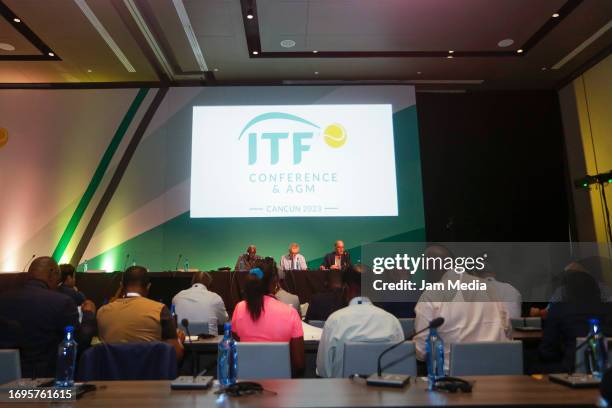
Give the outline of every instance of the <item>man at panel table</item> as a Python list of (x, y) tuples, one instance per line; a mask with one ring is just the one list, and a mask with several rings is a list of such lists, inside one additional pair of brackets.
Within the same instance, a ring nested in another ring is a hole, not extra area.
[(304, 256), (300, 252), (300, 246), (296, 243), (291, 243), (289, 247), (289, 252), (281, 257), (279, 266), (278, 270), (279, 274), (278, 273), (279, 277), (282, 281), (285, 277), (285, 271), (296, 270), (307, 270), (307, 264)]
[(335, 242), (335, 250), (332, 252), (325, 255), (324, 260), (320, 268), (320, 269), (324, 270), (329, 269), (339, 269), (343, 270), (348, 269), (352, 266), (352, 264), (349, 253), (345, 251), (344, 241), (339, 240)]

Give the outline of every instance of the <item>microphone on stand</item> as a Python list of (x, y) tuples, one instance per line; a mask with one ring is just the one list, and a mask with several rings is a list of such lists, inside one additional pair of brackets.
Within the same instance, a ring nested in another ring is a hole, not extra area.
[(197, 374), (195, 373), (196, 365), (196, 355), (191, 338), (188, 319), (183, 318), (180, 323), (185, 329), (189, 338), (189, 342), (191, 346), (192, 366), (192, 376), (180, 376), (171, 382), (171, 389), (181, 390), (182, 389), (186, 390), (201, 389), (206, 389), (210, 387), (213, 380), (213, 376), (201, 376), (206, 372), (206, 368)]
[(26, 272), (26, 269), (33, 260), (35, 259), (36, 255), (37, 254), (32, 254), (31, 258), (29, 258), (29, 259), (24, 266), (22, 272)]
[(178, 267), (182, 258), (182, 254), (179, 254), (174, 270), (174, 271), (178, 271)]
[(127, 266), (128, 261), (130, 257), (130, 253), (126, 254), (126, 256), (123, 267), (123, 271), (125, 271)]
[(403, 387), (409, 380), (411, 376), (398, 374), (391, 374), (383, 375), (382, 373), (381, 360), (384, 355), (390, 351), (398, 347), (404, 343), (412, 339), (417, 335), (427, 330), (440, 327), (444, 322), (444, 317), (438, 317), (429, 322), (428, 326), (414, 333), (403, 340), (389, 347), (382, 352), (380, 354), (377, 361), (377, 373), (370, 375), (367, 379), (367, 384), (370, 385), (380, 386)]

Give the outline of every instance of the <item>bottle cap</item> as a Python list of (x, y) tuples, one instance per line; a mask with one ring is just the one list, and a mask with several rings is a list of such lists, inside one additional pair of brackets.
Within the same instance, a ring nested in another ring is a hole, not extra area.
[(74, 332), (74, 327), (70, 325), (69, 325), (65, 327), (65, 333), (69, 333), (70, 331), (70, 333)]
[(225, 331), (230, 330), (231, 332), (231, 324), (230, 322), (226, 322), (225, 324), (224, 322), (224, 330), (227, 330)]
[(592, 318), (590, 319), (589, 320), (589, 324), (594, 325), (599, 325), (599, 319), (597, 318)]

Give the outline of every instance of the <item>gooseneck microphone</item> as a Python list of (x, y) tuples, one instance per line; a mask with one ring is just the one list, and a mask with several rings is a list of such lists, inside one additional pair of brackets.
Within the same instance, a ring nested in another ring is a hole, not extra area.
[(382, 358), (385, 354), (398, 347), (404, 343), (413, 339), (417, 335), (427, 330), (440, 327), (444, 322), (444, 317), (437, 317), (431, 321), (427, 327), (413, 333), (403, 340), (389, 347), (382, 352), (380, 354), (377, 361), (377, 374), (370, 375), (367, 379), (367, 383), (370, 385), (402, 387), (409, 379), (411, 377), (404, 375), (389, 375), (383, 377), (381, 363)]
[[(181, 320), (181, 324), (185, 329), (186, 330), (190, 345), (191, 345), (193, 349), (193, 343), (191, 337), (191, 335), (189, 329), (189, 323), (188, 319), (184, 318)], [(192, 360), (192, 375), (195, 380), (196, 375), (197, 377), (196, 370), (196, 354), (192, 348), (191, 352)]]
[(22, 270), (22, 272), (26, 272), (26, 270), (30, 263), (35, 259), (36, 255), (37, 254), (32, 254), (32, 255), (25, 264)]
[(123, 267), (123, 271), (125, 271), (127, 266), (128, 261), (130, 257), (130, 253), (126, 254), (126, 256)]
[(193, 349), (193, 344), (189, 329), (189, 319), (183, 318), (180, 323), (185, 329), (189, 338), (189, 342), (192, 347), (191, 351), (192, 361), (192, 376), (180, 376), (171, 382), (171, 389), (182, 390), (207, 389), (211, 386), (213, 380), (213, 376), (203, 376), (207, 369), (202, 370), (199, 374), (195, 374), (196, 366), (196, 354)]
[(182, 258), (183, 255), (181, 254), (179, 254), (175, 265), (174, 271), (178, 271), (178, 267)]

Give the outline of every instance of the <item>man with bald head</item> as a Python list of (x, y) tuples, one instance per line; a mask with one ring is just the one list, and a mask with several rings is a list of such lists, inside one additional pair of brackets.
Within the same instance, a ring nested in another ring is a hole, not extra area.
[(324, 260), (320, 268), (326, 270), (331, 269), (335, 269), (344, 270), (350, 268), (352, 264), (349, 253), (345, 251), (344, 241), (340, 240), (336, 240), (334, 247), (334, 251), (325, 255)]
[[(19, 324), (23, 333), (17, 345), (20, 349), (22, 377), (54, 377), (58, 346), (63, 338), (65, 327), (70, 325), (76, 328), (76, 339), (78, 343), (80, 352), (88, 346), (96, 330), (95, 309), (93, 302), (86, 300), (81, 306), (83, 314), (82, 322), (79, 326), (77, 307), (73, 299), (68, 296), (57, 291), (60, 280), (60, 270), (56, 261), (50, 257), (39, 257), (33, 261), (29, 268), (24, 285), (17, 289), (2, 293), (0, 297), (0, 317)], [(10, 333), (0, 333), (0, 343), (4, 336), (10, 335)]]
[(247, 247), (246, 253), (239, 256), (236, 262), (234, 270), (239, 271), (247, 271), (253, 268), (257, 261), (261, 260), (261, 257), (257, 255), (257, 250), (255, 245), (252, 244)]

